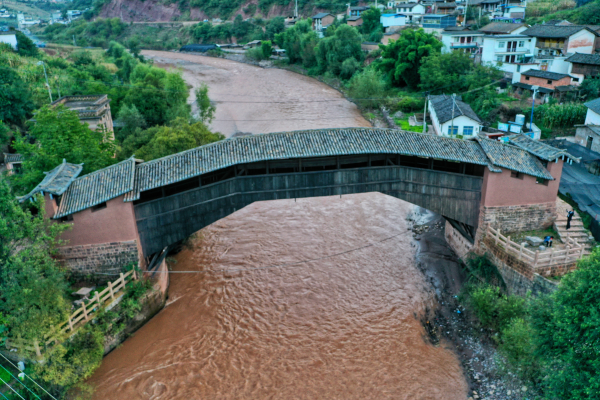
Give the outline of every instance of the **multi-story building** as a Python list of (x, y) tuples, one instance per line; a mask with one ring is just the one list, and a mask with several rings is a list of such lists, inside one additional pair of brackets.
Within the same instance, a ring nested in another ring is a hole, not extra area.
[(425, 32), (430, 33), (434, 32), (441, 33), (445, 28), (450, 27), (456, 26), (456, 22), (457, 20), (456, 16), (452, 15), (427, 14), (423, 16), (422, 25)]
[(312, 29), (316, 32), (322, 37), (324, 30), (330, 25), (334, 22), (335, 18), (332, 14), (326, 13), (319, 13), (312, 17)]
[(421, 20), (422, 16), (426, 13), (426, 8), (421, 4), (413, 2), (404, 2), (400, 3), (397, 3), (396, 8), (396, 13), (407, 15), (408, 21), (412, 22), (416, 22)]
[(535, 39), (522, 34), (502, 34), (500, 35), (484, 35), (483, 42), (482, 59), (482, 63), (496, 65), (504, 71), (509, 73), (518, 72), (515, 64), (529, 63), (533, 57), (535, 48)]
[(535, 56), (543, 56), (548, 55), (562, 57), (572, 53), (592, 54), (596, 47), (596, 43), (599, 33), (587, 26), (573, 25), (535, 25), (523, 31), (522, 33), (536, 39), (536, 47)]
[(442, 42), (444, 45), (442, 49), (442, 53), (448, 53), (452, 51), (458, 51), (474, 55), (480, 53), (482, 48), (484, 35), (482, 32), (465, 30), (458, 31), (450, 30), (446, 30), (442, 32)]

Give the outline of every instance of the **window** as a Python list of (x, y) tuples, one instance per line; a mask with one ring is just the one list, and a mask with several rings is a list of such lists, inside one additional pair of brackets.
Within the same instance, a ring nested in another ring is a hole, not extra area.
[(547, 80), (547, 84), (551, 84), (554, 82), (551, 80)]
[(516, 171), (511, 171), (511, 177), (514, 178), (520, 179), (522, 180), (524, 176), (524, 174)]
[(498, 45), (498, 47), (502, 49), (503, 48), (505, 48), (506, 42), (499, 42)]
[(518, 43), (518, 47), (524, 47), (525, 43), (524, 41), (519, 41)]
[(531, 77), (527, 76), (526, 75), (525, 80), (530, 80), (530, 78)]
[(536, 178), (536, 182), (537, 184), (541, 184), (545, 186), (548, 186), (548, 180), (543, 178)]
[(463, 129), (463, 135), (473, 135), (474, 131), (474, 127), (472, 126), (464, 126)]
[(107, 203), (105, 202), (103, 202), (91, 207), (92, 212), (93, 212), (104, 209), (107, 207)]
[(502, 56), (497, 56), (496, 59), (497, 62), (502, 62)]
[(448, 129), (448, 134), (451, 135), (457, 135), (458, 133), (458, 126), (449, 126)]
[(579, 82), (579, 78), (576, 78), (574, 77), (572, 78), (574, 82)]

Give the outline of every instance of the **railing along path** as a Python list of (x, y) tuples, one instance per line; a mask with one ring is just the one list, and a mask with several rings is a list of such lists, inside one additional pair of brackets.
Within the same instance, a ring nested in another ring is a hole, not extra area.
[(41, 341), (36, 339), (32, 341), (25, 340), (18, 338), (5, 338), (5, 347), (10, 350), (15, 349), (20, 352), (29, 353), (34, 353), (38, 359), (42, 359), (42, 350), (60, 342), (67, 335), (71, 335), (80, 328), (86, 325), (101, 308), (108, 307), (117, 301), (124, 293), (127, 283), (138, 279), (135, 269), (125, 273), (121, 273), (119, 278), (113, 282), (108, 282), (107, 288), (100, 292), (96, 291), (93, 297), (86, 303), (84, 299), (81, 307), (71, 314), (66, 321), (55, 327), (48, 333), (42, 336)]
[(584, 246), (578, 243), (576, 239), (567, 237), (567, 248), (562, 250), (556, 250), (552, 248), (548, 251), (539, 252), (539, 250), (533, 251), (525, 248), (525, 243), (519, 244), (511, 240), (510, 236), (505, 236), (501, 234), (500, 229), (495, 229), (488, 225), (487, 233), (494, 241), (496, 245), (502, 246), (506, 252), (517, 256), (518, 260), (526, 261), (534, 267), (541, 267), (573, 263), (582, 257), (584, 253)]

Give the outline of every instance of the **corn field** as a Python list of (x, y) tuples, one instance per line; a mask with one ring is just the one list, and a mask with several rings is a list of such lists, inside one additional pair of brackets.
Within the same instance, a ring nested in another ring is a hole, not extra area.
[(565, 104), (557, 104), (551, 105), (547, 104), (539, 106), (535, 109), (535, 117), (537, 121), (541, 121), (542, 126), (549, 129), (556, 128), (565, 128), (584, 123), (587, 110), (586, 106), (580, 103), (567, 103)]

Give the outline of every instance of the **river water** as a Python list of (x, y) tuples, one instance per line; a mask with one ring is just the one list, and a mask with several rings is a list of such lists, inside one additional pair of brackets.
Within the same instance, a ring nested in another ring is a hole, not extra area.
[[(156, 65), (161, 67), (180, 70), (187, 83), (194, 89), (205, 83), (209, 86), (209, 96), (216, 106), (215, 118), (211, 124), (211, 129), (222, 133), (228, 137), (240, 132), (256, 134), (294, 130), (353, 127), (370, 127), (369, 122), (365, 120), (355, 105), (347, 100), (336, 90), (314, 79), (290, 71), (272, 68), (268, 69), (225, 59), (173, 52), (145, 50), (141, 53), (146, 57), (153, 59)], [(192, 89), (189, 102), (193, 103), (196, 99)]]
[[(172, 273), (167, 307), (106, 357), (89, 382), (96, 387), (95, 400), (178, 399), (466, 399), (467, 384), (455, 352), (443, 341), (435, 346), (430, 343), (421, 321), (426, 309), (435, 307), (435, 290), (428, 275), (416, 263), (417, 245), (406, 219), (417, 211), (413, 205), (376, 192), (349, 196), (261, 202), (250, 205), (200, 231), (174, 258), (171, 268), (182, 273)], [(312, 79), (286, 71), (259, 68), (226, 60), (164, 52), (144, 52), (167, 66), (182, 58), (184, 76), (192, 86), (202, 79), (209, 80), (211, 99), (264, 97), (300, 101), (317, 95), (340, 99), (339, 93)], [(369, 126), (353, 105), (345, 100), (330, 104), (308, 103), (304, 105), (257, 103), (218, 103), (215, 126), (228, 136), (238, 131), (253, 133), (342, 126)], [(346, 119), (295, 121), (293, 116), (335, 115)], [(265, 123), (244, 120), (265, 117), (276, 120)], [(226, 118), (237, 119), (233, 124), (220, 124)]]
[(406, 219), (413, 209), (411, 204), (382, 194), (369, 193), (349, 196), (275, 201), (255, 203), (200, 231), (175, 258), (172, 270), (198, 272), (171, 275), (168, 305), (120, 347), (107, 356), (91, 381), (96, 387), (95, 399), (464, 399), (468, 388), (459, 363), (452, 350), (430, 344), (419, 320), (425, 307), (432, 305), (433, 292), (415, 263), (416, 247)]

